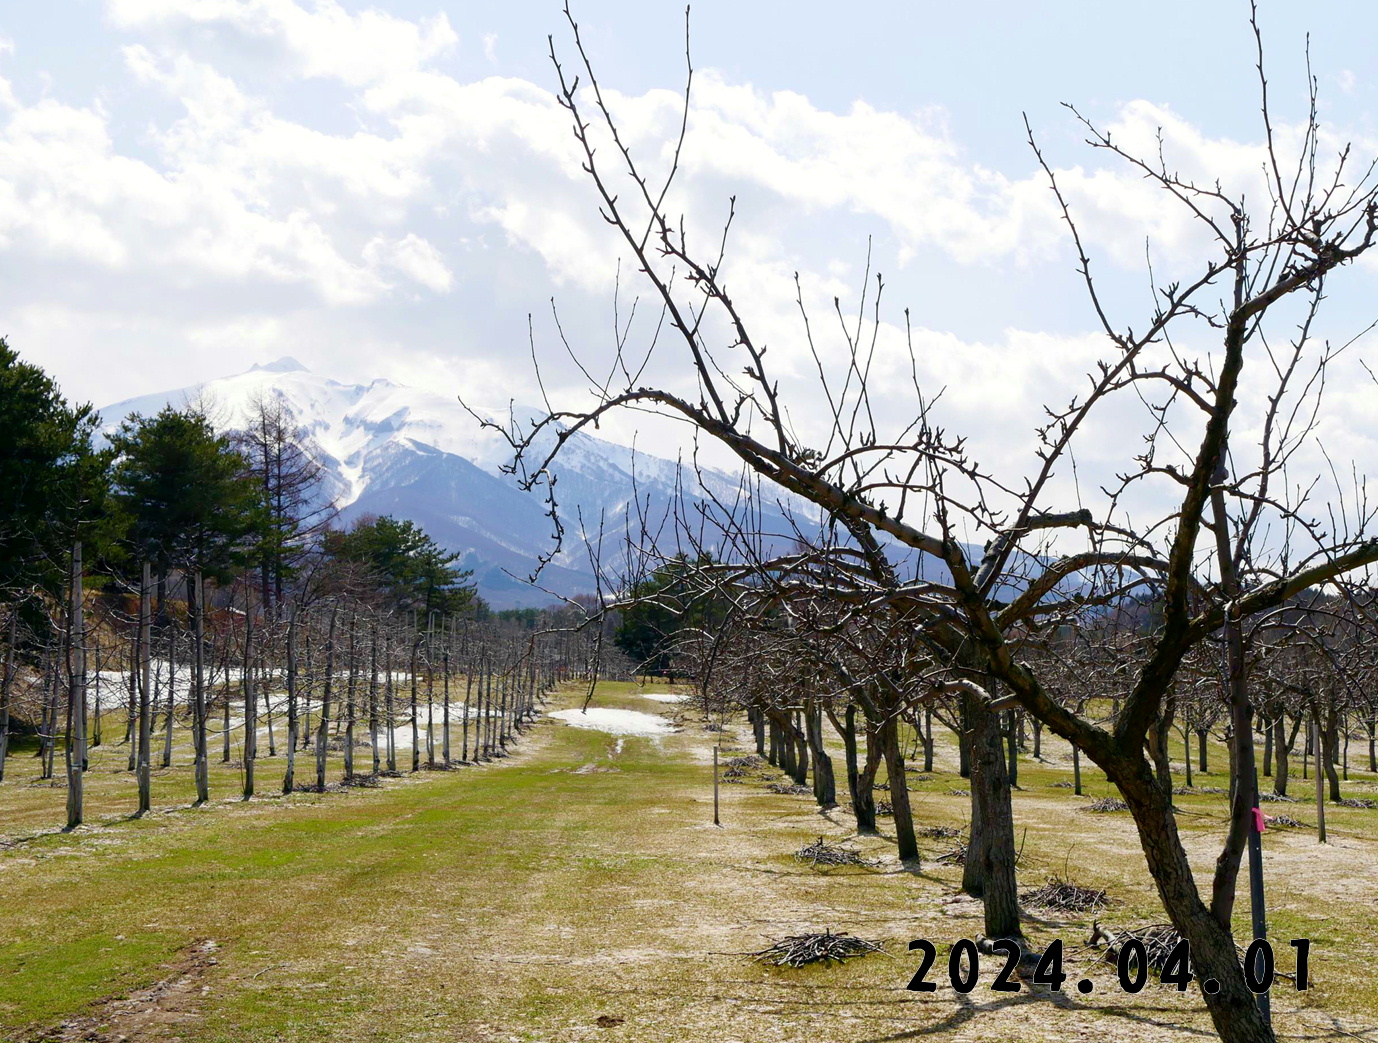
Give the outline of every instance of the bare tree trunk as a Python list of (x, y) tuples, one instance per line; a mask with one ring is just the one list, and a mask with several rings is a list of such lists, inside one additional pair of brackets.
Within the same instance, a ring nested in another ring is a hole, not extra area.
[(499, 744), (502, 752), (505, 756), (508, 734), (508, 713), (509, 675), (505, 673), (500, 677), (500, 708), (498, 721), (499, 731)]
[(486, 655), (481, 663), (478, 690), (478, 716), (475, 743), (476, 762), (486, 760), (490, 751), (489, 740), (489, 726), (491, 714), (491, 664)]
[(296, 653), (297, 631), (297, 611), (295, 605), (288, 612), (286, 643), (286, 678), (288, 719), (286, 749), (286, 766), (283, 783), (283, 795), (292, 793), (295, 783), (295, 762), (298, 737), (297, 668)]
[(419, 639), (416, 629), (415, 621), (413, 619), (410, 671), (411, 751), (411, 772), (420, 771), (420, 743), (418, 709), (418, 661)]
[(161, 762), (161, 768), (171, 768), (173, 747), (173, 729), (175, 717), (176, 697), (176, 630), (174, 621), (169, 617), (165, 625), (167, 629), (167, 637), (166, 641), (168, 678), (164, 740)]
[(232, 629), (227, 636), (225, 643), (222, 660), (223, 673), (222, 690), (223, 703), (222, 712), (222, 763), (229, 764), (232, 758), (231, 728), (230, 669), (232, 634)]
[(140, 600), (139, 645), (141, 652), (141, 665), (139, 691), (137, 746), (138, 799), (137, 815), (141, 816), (151, 811), (150, 714), (150, 668), (151, 588), (152, 578), (150, 565), (146, 562), (143, 567)]
[(59, 725), (59, 650), (55, 647), (51, 647), (45, 657), (44, 680), (44, 699), (41, 723), (40, 748), (39, 754), (42, 780), (53, 779), (57, 733)]
[(451, 708), (450, 685), (450, 651), (449, 638), (446, 632), (446, 621), (442, 619), (441, 635), (442, 655), (443, 705), (442, 759), (447, 768), (452, 764), (451, 747)]
[(244, 699), (243, 778), (243, 799), (247, 800), (253, 797), (255, 788), (255, 765), (257, 753), (257, 736), (258, 718), (257, 695), (253, 667), (253, 634), (252, 611), (247, 590), (245, 596), (245, 631), (242, 684)]
[(197, 794), (196, 804), (205, 804), (209, 799), (207, 720), (207, 708), (205, 694), (204, 659), (204, 592), (202, 575), (198, 570), (189, 582), (191, 588), (188, 599), (192, 618), (193, 649), (192, 678), (194, 768)]
[[(1006, 773), (1007, 762), (1002, 747), (999, 716), (974, 695), (965, 693), (962, 700), (968, 703), (966, 717), (972, 726), (970, 741), (971, 755), (972, 827), (963, 876), (963, 889), (983, 899), (985, 908), (985, 934), (991, 938), (1020, 937), (1022, 933), (1018, 903), (1014, 836), (1010, 781)], [(1011, 720), (1008, 735), (1016, 734)]]
[(14, 665), (18, 635), (18, 622), (20, 603), (16, 601), (10, 607), (10, 613), (6, 653), (3, 668), (0, 672), (0, 782), (3, 782), (7, 758), (10, 721), (10, 695), (14, 672)]
[(384, 674), (385, 680), (384, 695), (387, 726), (387, 771), (396, 773), (397, 769), (396, 748), (396, 692), (394, 687), (393, 664), (392, 656), (393, 648), (392, 643), (385, 634), (384, 647)]
[(1333, 803), (1342, 800), (1340, 781), (1336, 768), (1338, 758), (1338, 736), (1337, 711), (1333, 697), (1327, 707), (1320, 732), (1323, 754), (1318, 759), (1318, 763), (1322, 765), (1329, 787), (1329, 798)]
[(136, 771), (138, 742), (137, 737), (138, 703), (138, 690), (142, 652), (142, 630), (138, 629), (132, 644), (128, 678), (126, 736), (125, 740), (129, 748), (127, 770), (132, 773)]
[(822, 710), (815, 700), (810, 700), (805, 712), (807, 728), (807, 739), (811, 755), (814, 780), (814, 793), (817, 803), (827, 809), (836, 805), (836, 792), (835, 777), (832, 762), (823, 745), (821, 730), (821, 720)]
[(915, 859), (919, 856), (913, 822), (903, 758), (898, 736), (898, 722), (894, 713), (887, 713), (878, 728), (883, 747), (889, 784), (899, 858), (903, 861)]
[(355, 735), (357, 662), (356, 657), (356, 617), (351, 611), (349, 627), (349, 646), (348, 650), (349, 662), (347, 685), (346, 723), (345, 734), (344, 769), (345, 783), (351, 783), (354, 778), (354, 753)]
[(425, 660), (426, 666), (426, 701), (427, 711), (426, 748), (427, 766), (431, 769), (435, 769), (434, 717), (433, 713), (434, 699), (434, 672), (432, 666), (434, 659), (434, 624), (433, 617), (428, 617), (428, 624)]
[(931, 707), (925, 705), (924, 716), (923, 747), (923, 771), (930, 774), (933, 770), (934, 757), (933, 714)]
[(369, 689), (369, 721), (372, 755), (372, 771), (374, 775), (380, 774), (381, 766), (379, 744), (378, 695), (378, 627), (376, 621), (373, 627), (371, 643), (371, 669)]
[(462, 740), (461, 761), (467, 763), (469, 759), (469, 730), (471, 714), (471, 699), (473, 688), (473, 676), (474, 670), (472, 662), (466, 662), (465, 667), (466, 677), (465, 694), (462, 727)]
[(274, 682), (272, 665), (268, 657), (273, 631), (266, 628), (273, 620), (266, 614), (261, 622), (266, 632), (259, 642), (259, 656), (262, 660), (262, 667), (258, 674), (262, 679), (263, 709), (268, 741), (268, 756), (272, 758), (277, 756), (274, 723), (274, 706), (272, 698)]
[[(93, 656), (95, 661), (94, 680), (94, 711), (91, 720), (89, 747), (94, 748), (101, 744), (103, 734), (102, 725), (102, 697), (101, 676), (104, 663), (98, 633), (93, 636)], [(3, 761), (3, 745), (0, 745), (0, 761)], [(88, 770), (90, 764), (84, 764), (83, 769)], [(0, 771), (0, 778), (4, 777), (1, 769)]]
[(844, 760), (848, 786), (853, 812), (857, 819), (858, 832), (874, 831), (874, 811), (872, 807), (869, 830), (862, 830), (862, 802), (859, 790), (860, 776), (858, 764), (858, 755), (856, 729), (856, 707), (854, 703), (849, 702), (844, 713), (845, 724), (837, 718), (835, 711), (830, 706), (827, 710), (830, 719), (844, 742)]
[(1231, 932), (1202, 902), (1176, 828), (1175, 816), (1148, 764), (1140, 758), (1138, 764), (1123, 762), (1115, 766), (1115, 780), (1130, 807), (1140, 833), (1141, 845), (1164, 907), (1173, 925), (1190, 943), (1194, 974), (1202, 980), (1213, 977), (1221, 987), (1217, 994), (1203, 996), (1217, 1032), (1231, 1043), (1273, 1043), (1274, 1036), (1245, 983)]
[(1315, 773), (1315, 799), (1316, 803), (1318, 842), (1323, 844), (1327, 842), (1327, 834), (1325, 816), (1324, 781), (1321, 763), (1324, 759), (1319, 741), (1320, 729), (1320, 720), (1318, 712), (1313, 707), (1313, 713), (1311, 725), (1312, 731), (1317, 740), (1314, 747), (1316, 752), (1317, 766)]
[(82, 824), (83, 816), (83, 767), (86, 757), (85, 717), (83, 710), (86, 698), (86, 678), (82, 552), (82, 543), (75, 542), (72, 551), (70, 588), (70, 617), (68, 633), (68, 673), (70, 678), (65, 748), (65, 763), (67, 779), (67, 829), (71, 830)]
[(328, 629), (325, 652), (325, 669), (316, 739), (316, 792), (325, 793), (330, 716), (332, 708), (331, 702), (335, 664), (334, 656), (335, 634), (338, 608), (332, 608)]

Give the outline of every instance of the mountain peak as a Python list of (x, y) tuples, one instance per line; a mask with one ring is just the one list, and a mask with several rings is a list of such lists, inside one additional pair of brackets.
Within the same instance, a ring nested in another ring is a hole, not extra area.
[(309, 372), (308, 368), (295, 359), (289, 356), (285, 356), (267, 364), (254, 364), (248, 372), (262, 371), (280, 373), (303, 372)]

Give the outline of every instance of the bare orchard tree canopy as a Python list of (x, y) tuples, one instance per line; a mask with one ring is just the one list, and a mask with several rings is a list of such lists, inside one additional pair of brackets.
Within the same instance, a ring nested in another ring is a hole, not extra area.
[[(817, 340), (801, 292), (798, 334), (815, 364), (829, 423), (821, 437), (801, 435), (766, 352), (725, 281), (732, 222), (706, 250), (690, 243), (685, 216), (671, 211), (676, 164), (689, 123), (690, 64), (683, 121), (668, 173), (654, 181), (625, 141), (569, 10), (576, 69), (551, 55), (596, 203), (640, 271), (657, 309), (641, 344), (619, 328), (616, 365), (590, 387), (594, 405), (507, 427), (517, 473), (527, 488), (550, 483), (568, 439), (616, 409), (649, 411), (680, 421), (727, 448), (757, 477), (819, 509), (820, 531), (797, 533), (788, 553), (772, 552), (746, 506), (720, 525), (739, 551), (736, 580), (768, 591), (772, 611), (816, 614), (822, 598), (832, 634), (854, 625), (885, 636), (902, 623), (921, 653), (856, 659), (883, 665), (852, 683), (887, 691), (892, 713), (938, 693), (957, 692), (988, 705), (996, 688), (1103, 768), (1130, 806), (1154, 880), (1175, 928), (1191, 941), (1198, 972), (1223, 984), (1206, 1002), (1223, 1039), (1272, 1039), (1272, 1031), (1244, 985), (1229, 926), (1255, 791), (1251, 771), (1235, 778), (1231, 823), (1207, 897), (1199, 892), (1148, 745), (1185, 660), (1208, 639), (1224, 642), (1233, 759), (1253, 764), (1253, 712), (1244, 673), (1243, 623), (1285, 605), (1305, 590), (1338, 585), (1378, 559), (1368, 503), (1302, 466), (1314, 453), (1328, 367), (1341, 348), (1312, 334), (1331, 281), (1373, 245), (1378, 219), (1373, 165), (1323, 153), (1313, 80), (1304, 132), (1286, 148), (1274, 130), (1260, 34), (1254, 17), (1267, 187), (1257, 199), (1228, 184), (1179, 177), (1162, 154), (1133, 153), (1073, 108), (1090, 147), (1118, 157), (1194, 220), (1205, 244), (1193, 269), (1165, 283), (1149, 268), (1153, 304), (1141, 313), (1123, 313), (1101, 292), (1074, 213), (1031, 131), (1028, 139), (1061, 210), (1104, 350), (1089, 374), (1067, 374), (1065, 400), (1047, 403), (1035, 461), (1025, 473), (992, 473), (972, 458), (962, 433), (943, 428), (935, 403), (941, 391), (914, 378), (912, 410), (892, 431), (878, 419), (871, 373), (882, 331), (881, 280), (865, 289), (855, 323), (842, 322), (842, 364)], [(1153, 601), (1157, 617), (1126, 678), (1120, 711), (1110, 724), (1091, 720), (1060, 689), (1066, 673), (1023, 651), (1030, 637), (1130, 600)], [(1084, 500), (1065, 479), (1079, 454), (1101, 456), (1118, 449), (1117, 480)], [(1113, 447), (1098, 442), (1096, 424), (1112, 413), (1120, 427), (1143, 416), (1142, 429)], [(642, 384), (653, 347), (662, 371), (671, 351), (676, 371), (663, 383)], [(1329, 486), (1333, 503), (1310, 501)]]

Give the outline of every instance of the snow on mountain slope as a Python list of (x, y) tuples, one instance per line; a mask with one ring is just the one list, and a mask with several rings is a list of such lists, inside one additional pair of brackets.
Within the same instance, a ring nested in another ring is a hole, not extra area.
[[(451, 390), (405, 387), (381, 379), (365, 385), (346, 385), (313, 373), (291, 358), (200, 385), (138, 397), (102, 408), (103, 429), (108, 432), (133, 411), (146, 415), (199, 398), (222, 429), (240, 428), (259, 397), (279, 398), (309, 437), (308, 449), (327, 471), (326, 492), (346, 520), (365, 514), (390, 514), (414, 520), (446, 548), (462, 553), (464, 566), (474, 569), (481, 593), (497, 608), (550, 603), (551, 597), (512, 578), (527, 576), (540, 556), (553, 548), (552, 525), (540, 495), (522, 492), (499, 468), (511, 455), (500, 434), (480, 427)], [(542, 573), (541, 584), (564, 596), (595, 589), (586, 548), (578, 541), (578, 516), (591, 528), (603, 522), (606, 548), (618, 545), (627, 532), (640, 529), (631, 502), (634, 489), (654, 520), (663, 516), (674, 495), (677, 474), (688, 493), (697, 489), (691, 469), (580, 433), (562, 451), (557, 489), (568, 532), (564, 552)], [(730, 502), (736, 497), (737, 479), (711, 471), (704, 476), (713, 495)], [(788, 532), (788, 523), (774, 512), (774, 531)], [(485, 416), (506, 416), (507, 408), (484, 412)], [(518, 417), (537, 412), (518, 408)]]

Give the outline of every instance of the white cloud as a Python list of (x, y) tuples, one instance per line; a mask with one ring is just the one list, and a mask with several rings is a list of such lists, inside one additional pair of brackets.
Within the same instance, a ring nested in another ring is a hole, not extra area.
[(431, 243), (410, 232), (403, 240), (391, 241), (378, 237), (369, 242), (364, 251), (364, 260), (377, 268), (394, 270), (437, 293), (447, 293), (454, 284), (453, 274), (439, 251)]
[(291, 0), (107, 0), (107, 10), (113, 23), (124, 29), (218, 27), (253, 40), (270, 42), (282, 50), (295, 70), (304, 77), (329, 77), (358, 87), (423, 67), (453, 49), (459, 40), (444, 13), (415, 23), (372, 8), (352, 16), (335, 0), (317, 0), (310, 10)]
[[(212, 376), (253, 359), (317, 351), (349, 379), (481, 370), (494, 387), (511, 384), (510, 360), (524, 358), (525, 316), (557, 289), (577, 345), (605, 353), (609, 295), (623, 246), (603, 221), (567, 117), (546, 85), (512, 77), (456, 78), (439, 64), (459, 39), (444, 16), (415, 22), (372, 9), (353, 14), (334, 0), (107, 0), (110, 21), (128, 34), (123, 52), (130, 83), (118, 121), (99, 105), (17, 98), (0, 79), (0, 256), (7, 272), (27, 273), (50, 263), (74, 288), (18, 277), (0, 298), (28, 308), (17, 334), (68, 362), (73, 356), (44, 322), (95, 352), (105, 336), (149, 353), (185, 350)], [(926, 304), (928, 270), (961, 271), (970, 312), (999, 297), (1007, 281), (1034, 298), (1049, 284), (1070, 304), (1053, 333), (1018, 313), (975, 334), (915, 313), (919, 376), (952, 430), (971, 433), (977, 456), (1006, 473), (1026, 470), (1042, 403), (1066, 399), (1105, 345), (1085, 330), (1074, 273), (1048, 262), (1065, 260), (1066, 232), (1035, 163), (1002, 172), (975, 162), (938, 112), (889, 112), (862, 102), (831, 112), (797, 91), (765, 91), (704, 70), (698, 77), (680, 177), (669, 199), (701, 251), (716, 243), (727, 195), (744, 195), (724, 271), (809, 439), (825, 438), (824, 412), (794, 299), (793, 272), (799, 272), (825, 364), (838, 373), (848, 357), (831, 311), (834, 298), (855, 302), (866, 236), (874, 232), (888, 268), (899, 258), (920, 275), (891, 297), (875, 360), (876, 401), (901, 428), (914, 413), (900, 307)], [(1119, 322), (1145, 314), (1139, 280), (1147, 235), (1164, 277), (1202, 257), (1202, 233), (1182, 208), (1106, 153), (1078, 151), (1079, 167), (1048, 151), (1114, 299), (1135, 305)], [(1159, 129), (1172, 168), (1263, 199), (1259, 142), (1215, 139), (1164, 106), (1136, 100), (1117, 109), (1106, 128), (1124, 145), (1155, 156)], [(627, 95), (606, 92), (629, 145), (654, 174), (670, 163), (683, 98), (672, 89)], [(1124, 460), (1141, 418), (1132, 409), (1095, 421), (1105, 461)], [(163, 383), (158, 366), (132, 367), (98, 357), (111, 379), (142, 383), (88, 396), (106, 401)], [(334, 106), (317, 120), (286, 96), (300, 76), (335, 80), (313, 104)], [(633, 213), (636, 191), (600, 137), (610, 188)], [(233, 59), (250, 44), (271, 57), (271, 74), (256, 77)], [(658, 376), (684, 381), (684, 369), (666, 361)], [(636, 418), (607, 425), (629, 440)], [(136, 143), (119, 136), (142, 121), (147, 127)], [(574, 388), (579, 375), (565, 372), (550, 385)], [(485, 57), (496, 60), (496, 37), (482, 37)], [(1295, 128), (1277, 127), (1281, 141), (1295, 144)], [(623, 290), (638, 277), (623, 263)], [(1357, 417), (1368, 395), (1346, 404)]]
[(498, 35), (494, 33), (487, 33), (482, 37), (483, 52), (486, 60), (490, 63), (496, 65), (498, 61), (497, 52)]

